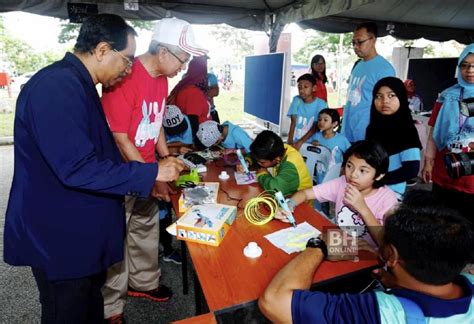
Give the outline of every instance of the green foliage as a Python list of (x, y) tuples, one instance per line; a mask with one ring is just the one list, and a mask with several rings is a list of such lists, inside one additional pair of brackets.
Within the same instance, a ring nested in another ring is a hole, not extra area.
[(32, 47), (20, 39), (7, 35), (3, 22), (3, 17), (0, 17), (0, 50), (3, 58), (2, 59), (11, 64), (18, 74), (35, 71), (46, 65), (49, 62), (47, 57), (43, 54), (35, 52)]
[[(75, 23), (71, 23), (66, 20), (62, 20), (61, 25), (61, 29), (60, 33), (58, 37), (58, 41), (63, 44), (76, 39), (79, 33), (80, 28), (82, 24)], [(136, 29), (147, 30), (152, 30), (154, 24), (152, 21), (135, 20), (127, 22)]]
[[(316, 31), (312, 31), (310, 35), (306, 39), (305, 44), (295, 53), (293, 58), (296, 62), (305, 63), (309, 64), (311, 59), (311, 55), (319, 51), (329, 52), (335, 55), (338, 53), (339, 48), (340, 34), (328, 33), (320, 32)], [(343, 34), (343, 42), (342, 47), (343, 53), (349, 53), (352, 48), (351, 44), (352, 38), (352, 33)]]
[(214, 38), (221, 42), (222, 48), (226, 48), (230, 52), (235, 54), (230, 59), (231, 63), (240, 63), (241, 57), (252, 54), (253, 50), (253, 45), (250, 40), (250, 31), (241, 29), (234, 28), (224, 24), (220, 24), (222, 25), (217, 25), (209, 32), (209, 36)]
[(433, 56), (434, 58), (435, 54), (435, 50), (433, 45), (429, 44), (428, 45), (424, 47), (424, 55)]

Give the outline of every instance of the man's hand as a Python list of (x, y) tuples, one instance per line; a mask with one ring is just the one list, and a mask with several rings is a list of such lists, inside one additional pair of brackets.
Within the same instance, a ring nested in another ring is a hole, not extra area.
[(192, 151), (193, 150), (189, 147), (185, 146), (180, 146), (178, 152), (179, 150), (179, 154), (185, 154)]
[(176, 194), (176, 191), (175, 191), (170, 187), (168, 183), (164, 182), (156, 181), (153, 187), (151, 194), (151, 196), (157, 198), (157, 199), (162, 200), (169, 202), (170, 200), (169, 194)]
[(159, 165), (158, 174), (155, 181), (167, 182), (176, 180), (179, 176), (180, 173), (185, 167), (184, 163), (180, 160), (174, 157), (168, 157), (165, 159), (163, 159), (158, 162)]

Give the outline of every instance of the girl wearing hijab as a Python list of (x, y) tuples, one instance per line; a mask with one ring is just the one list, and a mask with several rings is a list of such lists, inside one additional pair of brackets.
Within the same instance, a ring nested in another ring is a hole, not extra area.
[(212, 120), (211, 113), (211, 106), (208, 99), (208, 88), (207, 61), (208, 57), (204, 55), (205, 56), (195, 57), (190, 61), (187, 72), (183, 78), (174, 88), (170, 94), (167, 101), (167, 105), (174, 105), (178, 106), (182, 113), (188, 116), (194, 135), (196, 134), (199, 124), (207, 120)]
[(448, 175), (444, 160), (445, 153), (452, 153), (474, 151), (474, 119), (460, 109), (460, 104), (464, 101), (474, 98), (474, 44), (470, 44), (464, 49), (459, 58), (457, 68), (457, 77), (458, 83), (442, 92), (439, 97), (433, 109), (428, 125), (432, 127), (430, 131), (424, 156), (424, 165), (422, 173), (423, 179), (427, 182), (433, 180), (433, 191), (450, 207), (458, 210), (468, 219), (473, 220), (474, 200), (474, 175), (465, 175), (455, 179)]
[(324, 57), (321, 55), (314, 55), (311, 61), (311, 74), (315, 77), (316, 81), (316, 85), (315, 89), (313, 93), (313, 97), (319, 98), (323, 100), (327, 103), (327, 90), (325, 84), (328, 80), (326, 74), (326, 65)]
[(387, 77), (378, 81), (375, 85), (373, 91), (373, 98), (371, 108), (370, 122), (367, 128), (366, 135), (366, 139), (370, 140), (374, 140), (382, 144), (389, 154), (389, 168), (387, 173), (384, 178), (384, 182), (401, 197), (404, 193), (406, 188), (406, 181), (416, 177), (420, 167), (420, 153), (421, 145), (415, 125), (408, 105), (407, 94), (403, 83), (400, 79), (393, 77)]

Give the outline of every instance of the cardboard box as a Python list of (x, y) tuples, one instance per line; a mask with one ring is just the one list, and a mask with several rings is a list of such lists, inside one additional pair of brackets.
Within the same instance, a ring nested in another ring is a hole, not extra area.
[[(197, 185), (199, 186), (203, 186), (203, 185), (209, 189), (210, 196), (207, 198), (205, 203), (217, 203), (218, 194), (219, 190), (219, 183), (217, 182), (201, 182)], [(190, 206), (185, 205), (184, 194), (183, 192), (180, 196), (178, 203), (178, 209), (180, 213), (184, 213), (188, 210)], [(184, 190), (188, 190), (190, 189), (186, 189)]]
[(219, 204), (209, 204), (205, 205), (192, 206), (176, 223), (176, 228), (177, 238), (180, 240), (185, 240), (213, 246), (218, 246), (230, 228), (237, 214), (237, 208), (234, 206)]

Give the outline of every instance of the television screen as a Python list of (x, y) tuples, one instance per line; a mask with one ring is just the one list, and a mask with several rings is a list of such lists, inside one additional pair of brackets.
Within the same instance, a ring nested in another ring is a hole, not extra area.
[(280, 125), (280, 120), (282, 101), (283, 82), (285, 63), (284, 53), (273, 53), (264, 55), (248, 56), (245, 59), (245, 73), (244, 96), (244, 112), (263, 120), (268, 121), (276, 125)]

